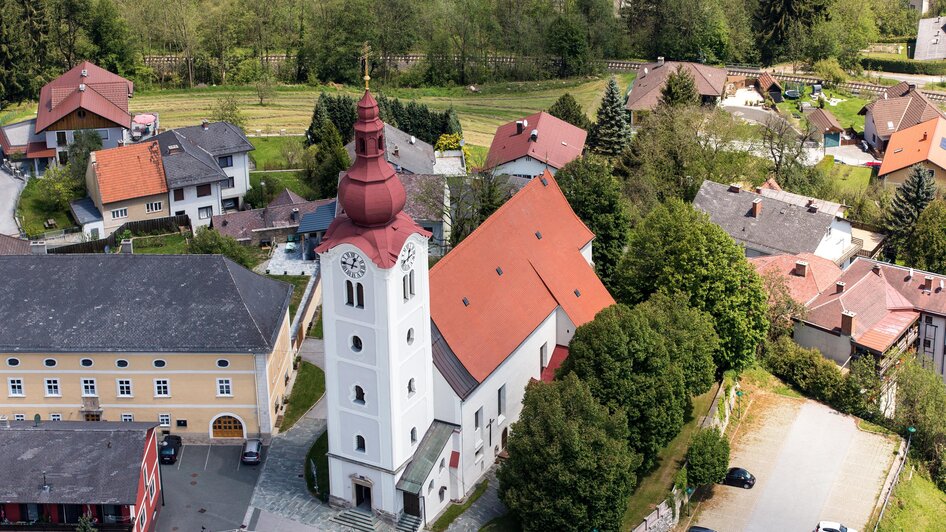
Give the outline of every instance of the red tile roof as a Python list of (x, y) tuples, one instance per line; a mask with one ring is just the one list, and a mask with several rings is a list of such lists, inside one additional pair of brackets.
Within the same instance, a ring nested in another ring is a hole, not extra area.
[(47, 148), (46, 143), (44, 142), (31, 142), (27, 145), (26, 152), (26, 156), (30, 159), (55, 157), (56, 153), (55, 148)]
[(768, 72), (764, 72), (757, 78), (757, 82), (761, 91), (766, 92), (771, 91), (773, 86), (779, 91), (781, 91), (782, 87), (778, 81)]
[[(275, 200), (285, 196), (281, 194), (265, 208), (246, 210), (212, 216), (212, 227), (222, 234), (233, 237), (237, 240), (250, 240), (254, 230), (270, 228), (298, 226), (303, 216), (316, 210), (319, 206), (333, 202), (334, 198), (307, 201), (291, 192), (289, 193), (303, 201), (294, 203), (286, 203), (282, 200), (278, 202)], [(298, 211), (296, 220), (292, 219), (294, 209)]]
[(462, 242), (435, 265), (430, 271), (431, 317), (458, 359), (477, 382), (481, 382), (491, 373), (552, 313), (560, 307), (576, 327), (590, 321), (596, 313), (615, 302), (580, 252), (595, 236), (574, 213), (551, 174), (546, 172), (542, 178), (531, 181)]
[[(793, 299), (800, 304), (806, 304), (822, 292), (829, 289), (833, 289), (834, 283), (841, 274), (842, 270), (832, 261), (807, 252), (795, 255), (785, 254), (754, 257), (748, 259), (760, 275), (773, 271), (783, 276)], [(807, 275), (803, 277), (797, 275), (796, 264), (799, 260), (807, 262)]]
[[(500, 126), (493, 138), (486, 160), (486, 167), (491, 168), (527, 156), (548, 164), (552, 168), (559, 169), (569, 162), (580, 156), (584, 148), (587, 132), (569, 123), (559, 119), (543, 111), (524, 118), (529, 124), (523, 128), (522, 133), (517, 133), (517, 125), (515, 121)], [(535, 141), (530, 140), (532, 130), (538, 130), (538, 135)]]
[(0, 235), (0, 255), (30, 255), (30, 241), (6, 235)]
[(808, 113), (806, 116), (809, 122), (821, 133), (840, 133), (844, 131), (844, 129), (835, 116), (825, 109), (817, 108)]
[(925, 95), (911, 87), (906, 82), (902, 82), (886, 90), (884, 95), (864, 106), (858, 113), (862, 115), (870, 114), (869, 120), (873, 122), (878, 136), (887, 137), (896, 132), (944, 115), (935, 104), (929, 101)]
[(544, 382), (551, 382), (555, 379), (555, 374), (557, 370), (568, 356), (569, 352), (568, 347), (559, 345), (556, 345), (548, 362), (548, 366), (541, 372), (541, 380)]
[[(85, 60), (46, 85), (41, 89), (37, 114), (36, 131), (41, 132), (70, 113), (80, 108), (106, 119), (121, 127), (130, 128), (131, 116), (128, 111), (128, 99), (133, 90), (133, 83)], [(87, 72), (87, 76), (82, 76), (83, 69)]]
[(119, 201), (165, 193), (168, 191), (160, 150), (156, 141), (152, 141), (94, 152), (95, 172), (102, 204), (107, 204)]
[(946, 119), (938, 117), (908, 128), (892, 133), (879, 172), (880, 177), (920, 162), (929, 162), (946, 170), (946, 148), (944, 148), (944, 139), (946, 139)]

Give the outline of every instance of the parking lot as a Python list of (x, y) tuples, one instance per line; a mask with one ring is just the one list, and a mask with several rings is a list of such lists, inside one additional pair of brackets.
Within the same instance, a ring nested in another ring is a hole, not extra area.
[(730, 466), (746, 468), (757, 477), (757, 484), (750, 490), (725, 486), (714, 486), (711, 498), (699, 504), (694, 520), (680, 524), (700, 525), (719, 531), (812, 531), (819, 520), (838, 521), (862, 532), (876, 503), (899, 446), (898, 439), (861, 431), (852, 417), (842, 415), (820, 403), (768, 393), (755, 393), (745, 422), (738, 429), (732, 445)]
[[(241, 445), (185, 445), (179, 460), (174, 465), (162, 465), (163, 483), (165, 502), (157, 522), (157, 532), (202, 531), (213, 532), (240, 528), (263, 464), (248, 466), (240, 463)], [(264, 462), (267, 454), (265, 448), (263, 455)]]

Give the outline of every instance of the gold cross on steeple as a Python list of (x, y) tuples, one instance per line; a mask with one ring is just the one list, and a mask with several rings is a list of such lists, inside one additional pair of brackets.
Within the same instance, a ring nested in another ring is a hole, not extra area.
[(371, 50), (369, 45), (367, 41), (363, 44), (361, 60), (362, 59), (364, 63), (364, 77), (365, 87), (366, 91), (369, 90), (369, 83), (370, 79), (369, 72), (369, 59)]

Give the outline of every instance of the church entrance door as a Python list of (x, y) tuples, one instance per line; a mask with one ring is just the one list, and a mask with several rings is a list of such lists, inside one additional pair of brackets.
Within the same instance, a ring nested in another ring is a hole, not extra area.
[(417, 517), (421, 517), (420, 506), (420, 501), (418, 495), (405, 492), (403, 492), (404, 513)]
[(356, 507), (371, 510), (372, 507), (371, 502), (371, 487), (359, 484), (355, 484), (355, 503)]

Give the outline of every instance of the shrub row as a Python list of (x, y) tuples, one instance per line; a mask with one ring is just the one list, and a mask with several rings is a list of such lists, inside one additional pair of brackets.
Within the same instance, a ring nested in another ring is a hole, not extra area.
[(861, 57), (861, 64), (865, 69), (872, 70), (878, 70), (886, 72), (929, 75), (946, 75), (946, 60), (918, 61), (907, 59), (881, 58), (869, 57)]

